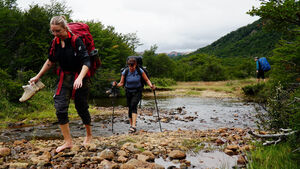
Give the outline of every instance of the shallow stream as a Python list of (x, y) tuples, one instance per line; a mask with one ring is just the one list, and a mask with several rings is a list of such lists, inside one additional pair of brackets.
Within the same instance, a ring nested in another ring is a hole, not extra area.
[[(159, 114), (161, 118), (161, 126), (162, 130), (196, 130), (215, 129), (223, 127), (232, 128), (230, 127), (241, 128), (255, 128), (255, 124), (256, 104), (243, 102), (237, 99), (227, 99), (188, 97), (179, 97), (175, 98), (157, 98)], [(6, 129), (1, 131), (0, 136), (0, 142), (12, 141), (16, 140), (25, 139), (29, 140), (34, 139), (55, 139), (62, 138), (60, 130), (57, 124), (46, 124), (44, 125)], [(237, 156), (229, 156), (222, 152), (216, 151), (212, 152), (200, 152), (196, 154), (188, 154), (186, 159), (191, 161), (192, 165), (197, 168), (210, 168), (223, 166), (231, 168), (232, 166), (236, 165)], [(93, 117), (93, 136), (109, 136), (113, 134), (128, 134), (129, 124), (127, 114), (121, 116), (115, 116), (113, 126), (113, 133), (112, 132), (112, 127), (111, 118), (103, 119), (103, 117)], [(159, 132), (160, 130), (154, 98), (143, 98), (141, 106), (142, 108), (137, 120), (137, 126), (138, 130), (142, 130), (150, 132)], [(80, 120), (70, 122), (71, 133), (73, 137), (83, 137), (85, 134), (85, 130)], [(178, 165), (166, 159), (158, 158), (154, 161), (166, 167), (170, 166), (179, 167)], [(100, 107), (107, 106), (112, 106), (112, 99), (106, 99), (104, 100), (94, 100), (93, 103)], [(114, 100), (116, 111), (127, 102), (122, 99)], [(144, 113), (144, 110), (150, 112), (152, 114)]]

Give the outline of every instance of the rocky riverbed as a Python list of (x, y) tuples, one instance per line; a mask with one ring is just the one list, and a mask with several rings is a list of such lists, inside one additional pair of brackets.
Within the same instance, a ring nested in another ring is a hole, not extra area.
[[(94, 131), (95, 136), (92, 143), (87, 147), (82, 146), (84, 129), (80, 124), (80, 120), (71, 122), (69, 126), (76, 126), (71, 129), (73, 137), (74, 147), (59, 153), (54, 152), (56, 148), (63, 143), (60, 132), (57, 126), (52, 124), (40, 126), (23, 127), (19, 125), (17, 129), (10, 129), (3, 131), (1, 135), (15, 139), (0, 142), (0, 168), (118, 168), (122, 169), (141, 168), (174, 168), (231, 168), (235, 166), (243, 168), (247, 162), (246, 152), (253, 148), (251, 145), (251, 137), (248, 133), (251, 127), (244, 125), (239, 125), (243, 127), (224, 127), (216, 129), (202, 129), (201, 125), (208, 123), (216, 126), (221, 123), (217, 118), (222, 118), (223, 116), (217, 117), (222, 113), (211, 114), (206, 120), (211, 122), (205, 122), (197, 112), (188, 112), (185, 107), (179, 107), (167, 110), (161, 110), (161, 121), (163, 128), (163, 132), (159, 132), (157, 117), (153, 117), (156, 113), (154, 109), (150, 108), (143, 108), (139, 110), (138, 128), (138, 132), (134, 134), (128, 134), (128, 128), (127, 109), (123, 107), (119, 107), (115, 108), (114, 125), (114, 133), (111, 132), (111, 114), (103, 112), (112, 112), (112, 108), (96, 107), (93, 109), (98, 112), (92, 116), (94, 129), (101, 129), (101, 131)], [(251, 120), (251, 116), (241, 112), (239, 114), (235, 111), (230, 111), (229, 115), (226, 119), (230, 117), (232, 122), (222, 125), (238, 124), (246, 120)], [(17, 135), (25, 134), (27, 131), (32, 136), (34, 132), (35, 137), (11, 137)], [(43, 133), (48, 134), (54, 131), (50, 137), (42, 137)], [(72, 132), (78, 128), (79, 132)]]
[(74, 138), (74, 145), (72, 149), (68, 149), (59, 153), (55, 152), (56, 147), (62, 144), (63, 140), (18, 140), (11, 142), (1, 142), (0, 155), (0, 160), (1, 168), (92, 168), (118, 168), (122, 169), (139, 168), (177, 168), (175, 165), (166, 166), (156, 163), (156, 159), (161, 158), (166, 161), (170, 161), (174, 164), (178, 164), (178, 168), (196, 168), (201, 167), (201, 163), (206, 163), (199, 158), (198, 165), (186, 159), (191, 152), (196, 153), (200, 151), (207, 153), (216, 151), (220, 151), (230, 156), (236, 156), (236, 164), (243, 167), (247, 161), (245, 157), (245, 153), (254, 147), (248, 144), (251, 143), (251, 137), (247, 134), (247, 130), (239, 128), (219, 128), (221, 129), (188, 131), (181, 130), (173, 131), (167, 131), (156, 133), (152, 133), (141, 130), (135, 134), (114, 135), (107, 137), (95, 137), (90, 145), (85, 147), (81, 145), (84, 137)]
[[(86, 147), (82, 146), (84, 130), (80, 120), (74, 120), (70, 122), (71, 132), (73, 136), (74, 145), (72, 149), (68, 149), (56, 154), (55, 149), (64, 142), (63, 141), (57, 124), (44, 124), (40, 126), (22, 126), (22, 123), (8, 124), (12, 128), (1, 131), (0, 136), (0, 168), (118, 168), (122, 169), (141, 168), (151, 168), (155, 169), (166, 168), (171, 169), (180, 168), (184, 169), (197, 168), (230, 168), (234, 167), (243, 168), (247, 162), (246, 152), (254, 148), (251, 144), (253, 140), (247, 131), (253, 128), (255, 119), (253, 110), (249, 104), (236, 102), (229, 103), (208, 100), (202, 101), (184, 98), (177, 101), (171, 105), (180, 105), (184, 100), (188, 100), (189, 105), (177, 107), (173, 106), (166, 109), (160, 109), (160, 113), (162, 128), (163, 132), (160, 132), (155, 108), (146, 106), (139, 110), (139, 114), (137, 123), (138, 127), (138, 132), (134, 134), (128, 134), (128, 125), (127, 108), (123, 107), (115, 107), (114, 112), (114, 131), (112, 134), (112, 125), (111, 120), (112, 107), (94, 107), (92, 117), (94, 138), (92, 143)], [(190, 107), (192, 104), (199, 105), (203, 102), (205, 109)], [(164, 107), (162, 102), (159, 107)], [(225, 104), (221, 107), (217, 107), (223, 104)]]

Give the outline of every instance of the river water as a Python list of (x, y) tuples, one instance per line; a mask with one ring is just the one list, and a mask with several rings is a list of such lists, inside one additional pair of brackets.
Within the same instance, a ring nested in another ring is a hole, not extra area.
[[(255, 116), (256, 111), (254, 103), (245, 103), (237, 99), (227, 99), (188, 97), (179, 97), (175, 98), (157, 98), (159, 116), (162, 118), (161, 126), (162, 130), (176, 130), (180, 129), (185, 130), (200, 130), (224, 127), (255, 128)], [(57, 124), (44, 124), (42, 125), (7, 129), (0, 132), (0, 141), (10, 141), (24, 139), (54, 139), (61, 138), (60, 130)], [(109, 136), (113, 134), (124, 134), (128, 133), (129, 124), (127, 115), (115, 117), (113, 127), (112, 125), (111, 118), (105, 119), (97, 117), (93, 117), (93, 134), (96, 136)], [(140, 129), (151, 132), (160, 132), (160, 127), (157, 118), (157, 112), (155, 108), (155, 102), (154, 98), (143, 98), (141, 106), (142, 108), (137, 120), (137, 127)], [(71, 133), (73, 137), (81, 137), (85, 135), (85, 130), (80, 120), (70, 122)], [(112, 99), (106, 99), (102, 100), (95, 100), (92, 102), (98, 106), (112, 106)], [(126, 104), (126, 99), (118, 99), (114, 101), (116, 110)], [(152, 112), (152, 114), (143, 113), (145, 112), (143, 111)], [(112, 126), (114, 131), (112, 134)]]
[[(157, 98), (158, 112), (155, 108), (155, 99), (150, 97), (142, 100), (137, 121), (137, 126), (138, 130), (143, 130), (151, 132), (160, 132), (160, 127), (157, 115), (157, 111), (161, 119), (161, 126), (162, 130), (196, 130), (215, 129), (223, 127), (232, 128), (230, 127), (243, 128), (256, 128), (255, 121), (256, 107), (259, 107), (254, 103), (246, 103), (238, 99), (218, 98), (183, 97), (173, 97)], [(2, 130), (0, 134), (0, 142), (4, 142), (24, 139), (28, 140), (35, 139), (62, 139), (61, 133), (57, 124), (46, 124), (42, 125), (17, 128), (13, 128)], [(231, 168), (236, 165), (237, 156), (228, 156), (223, 152), (217, 151), (205, 152), (201, 151), (195, 154), (193, 153), (187, 153), (187, 160), (191, 162), (193, 168)], [(127, 114), (119, 116), (115, 116), (113, 125), (110, 117), (96, 116), (92, 118), (93, 124), (92, 130), (94, 136), (108, 136), (128, 133), (129, 124)], [(92, 100), (91, 103), (101, 108), (112, 106), (112, 101), (114, 101), (115, 110), (117, 111), (124, 107), (126, 103), (125, 98), (113, 99)], [(85, 129), (80, 120), (70, 122), (71, 133), (73, 137), (83, 137), (85, 134)], [(179, 168), (180, 164), (167, 159), (159, 158), (155, 159), (155, 163), (163, 165), (167, 168), (171, 166)]]

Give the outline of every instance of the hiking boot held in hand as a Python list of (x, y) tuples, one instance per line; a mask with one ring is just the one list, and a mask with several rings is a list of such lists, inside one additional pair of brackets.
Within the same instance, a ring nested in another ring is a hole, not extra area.
[(24, 102), (30, 99), (34, 94), (46, 86), (40, 81), (38, 81), (38, 82), (31, 85), (30, 84), (28, 85), (22, 86), (23, 90), (24, 88), (24, 92), (22, 96), (19, 100), (20, 102)]

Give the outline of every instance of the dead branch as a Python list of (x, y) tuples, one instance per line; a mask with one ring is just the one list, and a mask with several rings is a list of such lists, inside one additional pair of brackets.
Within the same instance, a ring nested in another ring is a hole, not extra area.
[(274, 141), (267, 141), (264, 143), (263, 144), (264, 146), (268, 145), (275, 144), (275, 145), (281, 141), (283, 140), (280, 138), (278, 140)]
[(297, 132), (298, 131), (292, 131), (288, 133), (275, 134), (263, 135), (254, 133), (251, 129), (248, 133), (256, 137), (263, 138), (277, 138), (281, 137), (280, 138), (288, 136), (293, 134)]
[(269, 141), (265, 141), (265, 143), (263, 143), (264, 146), (273, 144), (277, 145), (276, 144), (283, 140), (284, 137), (291, 135), (297, 132), (298, 131), (293, 131), (290, 129), (279, 129), (284, 132), (289, 132), (287, 133), (274, 134), (264, 135), (254, 133), (251, 129), (248, 133), (256, 137), (263, 138), (278, 138), (277, 140)]

